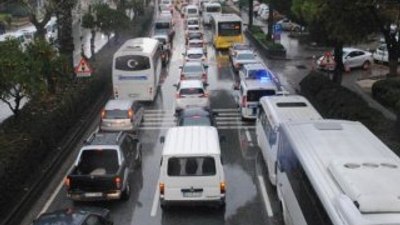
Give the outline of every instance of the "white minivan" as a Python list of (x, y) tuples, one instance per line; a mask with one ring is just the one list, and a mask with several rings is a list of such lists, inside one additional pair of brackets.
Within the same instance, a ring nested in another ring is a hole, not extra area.
[(164, 144), (160, 167), (159, 181), (160, 203), (162, 208), (172, 204), (208, 204), (220, 206), (225, 206), (225, 180), (221, 157), (218, 133), (216, 127), (206, 126), (186, 126), (184, 127), (174, 127), (169, 129), (165, 138), (160, 138)]

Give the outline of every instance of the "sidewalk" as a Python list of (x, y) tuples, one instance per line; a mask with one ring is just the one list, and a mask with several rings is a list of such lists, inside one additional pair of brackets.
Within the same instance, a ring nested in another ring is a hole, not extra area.
[[(374, 82), (378, 81), (380, 79), (384, 79), (383, 77), (388, 71), (388, 67), (383, 65), (373, 65), (368, 71), (360, 70), (354, 70), (348, 73), (344, 73), (343, 76), (342, 85), (348, 88), (358, 94), (369, 104), (369, 106), (381, 112), (387, 119), (394, 120), (397, 118), (395, 114), (383, 106), (374, 99), (371, 94), (371, 88)], [(287, 31), (281, 34), (281, 44), (284, 45), (287, 51), (287, 60), (295, 62), (297, 60), (299, 65), (304, 65), (307, 70), (309, 71), (315, 68), (312, 62), (313, 58), (322, 54), (324, 50), (322, 49), (314, 49), (302, 44), (296, 39), (289, 37)], [(243, 11), (239, 11), (238, 7), (230, 1), (226, 4), (240, 14), (246, 24), (248, 20), (248, 13)], [(256, 18), (253, 18), (253, 24), (257, 26), (261, 26), (265, 33), (267, 31), (267, 23)], [(296, 91), (299, 87), (293, 87)], [(304, 75), (299, 73), (299, 77)], [(292, 85), (297, 85), (299, 84), (294, 84), (291, 82)]]

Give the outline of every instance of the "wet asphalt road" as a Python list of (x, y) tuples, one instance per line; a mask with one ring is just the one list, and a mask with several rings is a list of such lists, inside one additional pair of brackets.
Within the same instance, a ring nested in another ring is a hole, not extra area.
[[(59, 209), (75, 206), (98, 206), (110, 209), (115, 225), (177, 225), (181, 224), (208, 225), (230, 224), (275, 225), (283, 224), (277, 199), (274, 189), (268, 182), (265, 167), (260, 157), (255, 134), (254, 121), (242, 121), (236, 107), (233, 97), (234, 92), (232, 87), (235, 76), (231, 68), (226, 52), (216, 52), (212, 47), (210, 39), (210, 31), (206, 29), (206, 33), (209, 40), (208, 52), (209, 56), (208, 61), (209, 66), (208, 70), (209, 84), (208, 88), (210, 95), (212, 108), (219, 113), (217, 120), (219, 134), (225, 137), (225, 141), (221, 143), (221, 148), (227, 185), (226, 208), (221, 209), (202, 207), (177, 207), (164, 211), (160, 208), (156, 191), (158, 182), (159, 167), (162, 147), (158, 139), (166, 133), (168, 128), (174, 126), (173, 107), (173, 101), (175, 97), (175, 88), (173, 84), (177, 82), (179, 77), (179, 66), (184, 61), (181, 54), (184, 50), (183, 41), (182, 20), (175, 14), (176, 24), (176, 32), (173, 55), (170, 65), (164, 70), (162, 86), (154, 103), (146, 105), (146, 114), (140, 136), (140, 140), (143, 146), (143, 160), (141, 169), (132, 171), (130, 182), (132, 191), (129, 201), (122, 201), (87, 203), (74, 203), (66, 198), (66, 191), (64, 187), (54, 192), (54, 199), (50, 199), (46, 211), (50, 212)], [(282, 80), (290, 85), (282, 74), (287, 70), (286, 64), (290, 61), (265, 61), (265, 63), (278, 73)], [(272, 208), (273, 215), (268, 215), (267, 208), (270, 207), (266, 198), (262, 193), (262, 189), (265, 189)]]

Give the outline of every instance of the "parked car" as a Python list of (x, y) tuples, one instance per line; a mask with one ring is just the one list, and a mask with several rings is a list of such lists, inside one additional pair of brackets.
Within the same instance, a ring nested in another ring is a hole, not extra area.
[(218, 115), (209, 109), (206, 109), (198, 107), (194, 107), (192, 108), (187, 108), (182, 110), (178, 113), (176, 114), (177, 120), (177, 126), (214, 126), (216, 127), (215, 115)]
[(253, 80), (262, 80), (266, 81), (270, 80), (276, 82), (278, 82), (278, 80), (272, 72), (272, 71), (267, 68), (264, 64), (260, 63), (256, 63), (254, 64), (247, 64), (243, 65), (241, 69), (239, 71), (239, 76), (240, 80), (248, 80), (246, 79)]
[(293, 22), (287, 18), (285, 18), (280, 20), (275, 24), (279, 24), (281, 25), (283, 30), (286, 31), (301, 31), (301, 25), (298, 24)]
[(199, 61), (191, 61), (189, 62), (185, 62), (181, 67), (180, 65), (181, 72), (180, 79), (183, 80), (192, 80), (192, 79), (196, 80), (200, 80), (206, 84), (208, 79), (207, 72), (208, 65), (205, 65), (203, 62)]
[[(348, 47), (344, 48), (343, 49), (343, 62), (346, 70), (348, 71), (354, 68), (358, 68), (360, 67), (364, 69), (368, 69), (373, 62), (373, 58), (371, 53), (370, 52), (354, 48)], [(324, 57), (326, 56), (321, 56), (317, 61), (317, 67), (318, 69), (327, 70), (332, 70), (335, 68), (331, 67), (327, 67), (324, 63)]]
[(38, 218), (33, 221), (32, 225), (57, 225), (55, 224), (64, 225), (112, 225), (113, 223), (110, 217), (110, 212), (108, 209), (95, 207), (81, 207), (79, 208), (70, 208), (59, 210), (53, 212), (41, 214)]
[(176, 85), (175, 85), (177, 88), (175, 104), (175, 110), (178, 111), (184, 109), (188, 107), (200, 107), (209, 108), (210, 104), (208, 94), (204, 85), (202, 81), (198, 80), (182, 80)]
[(237, 51), (231, 58), (231, 61), (233, 68), (235, 72), (238, 72), (244, 64), (248, 64), (257, 63), (260, 61), (256, 58), (256, 54), (253, 51), (249, 50), (239, 50), (241, 51)]
[(67, 196), (74, 201), (88, 201), (121, 199), (125, 200), (129, 199), (130, 193), (130, 176), (133, 164), (137, 169), (141, 164), (142, 155), (140, 143), (129, 135), (123, 132), (117, 133), (95, 133), (87, 140), (85, 145), (81, 148), (71, 171), (65, 180), (65, 184), (67, 192)]
[[(379, 63), (388, 63), (389, 61), (389, 55), (388, 51), (387, 46), (386, 44), (380, 44), (377, 49), (373, 52), (372, 57), (373, 55), (374, 62)], [(397, 61), (400, 62), (400, 59)]]
[(207, 57), (203, 48), (188, 48), (185, 53), (182, 53), (183, 56), (185, 61), (200, 61), (205, 62), (207, 59)]
[(139, 127), (144, 117), (144, 107), (137, 101), (132, 100), (128, 99), (112, 99), (107, 102), (104, 108), (101, 113), (100, 124), (99, 128), (103, 131), (125, 131), (135, 133), (137, 133)]

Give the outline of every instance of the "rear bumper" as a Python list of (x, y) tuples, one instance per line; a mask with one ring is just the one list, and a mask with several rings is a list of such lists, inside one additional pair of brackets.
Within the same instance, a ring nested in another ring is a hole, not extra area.
[(112, 200), (116, 200), (121, 199), (122, 193), (120, 190), (115, 190), (117, 191), (101, 192), (68, 192), (67, 197), (74, 201), (95, 201)]
[(165, 205), (171, 206), (175, 206), (173, 205), (180, 206), (204, 206), (223, 206), (225, 203), (225, 196), (222, 197), (217, 199), (213, 199), (205, 200), (207, 199), (195, 200), (166, 200), (162, 197), (160, 197), (160, 204), (163, 206), (167, 206)]

